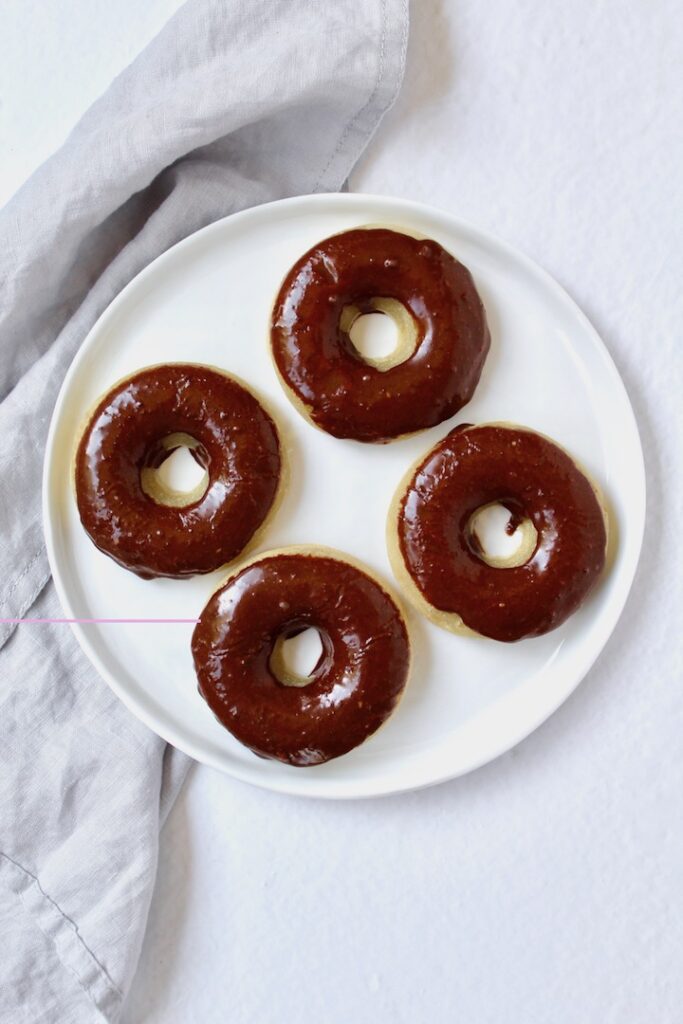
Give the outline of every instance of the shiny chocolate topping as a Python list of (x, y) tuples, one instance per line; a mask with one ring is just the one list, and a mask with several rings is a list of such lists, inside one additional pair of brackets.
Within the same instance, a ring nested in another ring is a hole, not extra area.
[[(172, 364), (149, 367), (114, 386), (99, 402), (78, 445), (75, 468), (76, 495), (81, 522), (96, 546), (124, 567), (142, 577), (182, 577), (211, 571), (235, 559), (267, 516), (276, 495), (280, 474), (280, 446), (275, 425), (254, 396), (235, 380), (209, 367), (195, 364)], [(153, 498), (144, 487), (145, 475), (160, 465), (179, 444), (187, 444), (194, 458), (206, 470), (207, 482), (201, 494), (191, 494), (189, 504), (169, 504)]]
[[(354, 229), (321, 241), (295, 263), (281, 286), (273, 311), (271, 337), (274, 359), (281, 378), (317, 425), (334, 436), (369, 442), (386, 441), (439, 423), (455, 414), (470, 399), (477, 384), (490, 343), (484, 310), (469, 271), (435, 241), (419, 240), (391, 229)], [(414, 349), (399, 363), (383, 370), (365, 361), (348, 336), (354, 315), (379, 309), (383, 300), (392, 300), (404, 307), (414, 333)]]
[[(398, 547), (409, 575), (426, 601), (438, 611), (459, 616), (465, 625), (479, 634), (505, 642), (541, 635), (560, 625), (581, 605), (604, 568), (607, 535), (604, 514), (593, 487), (566, 452), (546, 438), (526, 429), (493, 424), (457, 428), (436, 445), (420, 463), (398, 505)], [(525, 563), (509, 568), (494, 567), (483, 560), (481, 548), (471, 529), (472, 516), (480, 509), (496, 502), (512, 512), (509, 533), (523, 520), (529, 520), (537, 533), (535, 548)]]
[[(200, 692), (218, 719), (237, 739), (259, 755), (299, 766), (316, 765), (346, 753), (370, 736), (392, 712), (404, 688), (409, 668), (409, 643), (405, 623), (394, 601), (371, 577), (340, 558), (292, 549), (260, 557), (233, 577), (210, 598), (193, 633), (192, 648)], [(305, 685), (285, 685), (273, 668), (278, 643), (310, 627), (319, 630), (324, 651)]]

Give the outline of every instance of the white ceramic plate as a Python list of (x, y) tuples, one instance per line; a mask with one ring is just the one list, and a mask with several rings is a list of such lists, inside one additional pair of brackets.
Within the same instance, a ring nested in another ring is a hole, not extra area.
[[(195, 758), (239, 778), (275, 790), (322, 797), (360, 797), (412, 789), (455, 777), (489, 761), (527, 736), (566, 699), (599, 655), (621, 612), (635, 572), (644, 526), (645, 493), (642, 454), (633, 414), (619, 375), (594, 329), (561, 288), (532, 262), (497, 240), (435, 209), (390, 198), (346, 194), (297, 197), (248, 210), (207, 227), (165, 253), (130, 283), (94, 326), (69, 370), (56, 405), (47, 444), (44, 480), (45, 533), (53, 577), (68, 618), (195, 618), (226, 571), (185, 581), (142, 581), (97, 551), (79, 524), (71, 480), (71, 459), (88, 408), (114, 381), (150, 363), (187, 360), (219, 365), (250, 382), (268, 401), (293, 449), (292, 480), (285, 498), (264, 537), (261, 549), (313, 542), (347, 550), (392, 583), (383, 534), (390, 497), (408, 465), (460, 421), (512, 420), (539, 430), (566, 446), (602, 484), (609, 503), (618, 543), (610, 570), (585, 606), (561, 628), (548, 636), (511, 645), (450, 635), (407, 609), (414, 656), (412, 676), (399, 709), (378, 733), (353, 753), (317, 768), (295, 768), (255, 757), (219, 725), (198, 694), (190, 653), (191, 624), (98, 624), (73, 626), (77, 639), (96, 669), (128, 707), (152, 729)], [(267, 333), (271, 305), (282, 278), (295, 259), (320, 238), (359, 225), (383, 223), (435, 238), (470, 268), (486, 307), (493, 343), (475, 399), (454, 419), (422, 434), (383, 447), (333, 439), (305, 423), (284, 395), (271, 364)]]

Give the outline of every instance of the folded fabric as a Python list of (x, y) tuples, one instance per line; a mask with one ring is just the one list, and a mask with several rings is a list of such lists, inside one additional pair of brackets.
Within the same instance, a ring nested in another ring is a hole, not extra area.
[(115, 699), (81, 654), (67, 625), (13, 625), (8, 619), (59, 616), (43, 545), (40, 506), (42, 455), (51, 411), (67, 366), (98, 314), (140, 269), (174, 242), (210, 222), (244, 207), (293, 194), (339, 189), (400, 86), (407, 35), (407, 0), (345, 0), (313, 4), (306, 0), (191, 0), (83, 118), (65, 144), (31, 179), (0, 214), (0, 570), (3, 579), (0, 631), (2, 649), (0, 827), (0, 934), (3, 940), (0, 1022), (115, 1021), (136, 966), (155, 875), (159, 828), (184, 776), (187, 761), (141, 725)]

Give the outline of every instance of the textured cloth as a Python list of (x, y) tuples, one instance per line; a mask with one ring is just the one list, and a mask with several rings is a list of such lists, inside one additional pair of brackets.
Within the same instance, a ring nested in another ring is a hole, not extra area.
[[(95, 319), (134, 274), (170, 245), (209, 222), (247, 206), (291, 194), (339, 189), (400, 85), (407, 34), (407, 3), (402, 0), (342, 0), (318, 5), (305, 0), (196, 0), (185, 5), (156, 39), (85, 116), (65, 145), (25, 186), (0, 215), (0, 575), (3, 582), (1, 617), (53, 617), (59, 614), (42, 541), (40, 490), (42, 454), (51, 410), (67, 366)], [(86, 662), (66, 626), (1, 624), (1, 632), (0, 930), (3, 951), (0, 1022), (115, 1021), (139, 955), (156, 868), (159, 826), (181, 782), (186, 762), (128, 714)]]

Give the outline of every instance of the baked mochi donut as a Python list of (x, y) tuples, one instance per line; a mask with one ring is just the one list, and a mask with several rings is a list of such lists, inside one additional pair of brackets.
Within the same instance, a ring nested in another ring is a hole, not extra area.
[[(405, 621), (395, 601), (375, 578), (339, 552), (317, 547), (295, 547), (262, 554), (239, 570), (211, 598), (201, 614), (193, 634), (192, 651), (200, 693), (220, 723), (256, 754), (297, 766), (317, 765), (349, 752), (377, 730), (393, 711), (404, 689), (409, 672), (410, 648)], [(318, 630), (322, 644), (322, 654), (309, 677), (297, 676), (283, 666), (282, 643), (310, 627)]]
[[(493, 423), (476, 426), (464, 425), (453, 430), (411, 469), (395, 496), (389, 518), (388, 544), (393, 570), (414, 605), (438, 625), (454, 632), (476, 634), (506, 642), (545, 634), (560, 625), (581, 605), (605, 568), (607, 521), (602, 499), (592, 483), (563, 449), (541, 434), (514, 425)], [(502, 505), (510, 514), (506, 533), (521, 531), (521, 546), (511, 558), (491, 557), (484, 552), (476, 528), (476, 517), (490, 505)]]
[[(380, 227), (354, 229), (333, 236), (315, 245), (294, 264), (282, 284), (272, 313), (271, 344), (277, 372), (297, 408), (317, 426), (336, 437), (368, 442), (383, 442), (430, 427), (454, 415), (473, 396), (490, 343), (484, 309), (469, 271), (437, 242)], [(370, 312), (382, 312), (394, 318), (401, 338), (395, 352), (381, 360), (365, 359), (355, 347), (349, 334), (357, 317)]]
[[(275, 424), (254, 395), (235, 379), (216, 369), (199, 364), (175, 363), (148, 367), (117, 383), (96, 405), (78, 445), (75, 463), (76, 498), (81, 522), (95, 545), (120, 565), (143, 578), (163, 577), (180, 578), (212, 571), (236, 559), (272, 511), (281, 476), (281, 446)], [(188, 495), (164, 487), (155, 471), (178, 447), (186, 447), (205, 472), (203, 481)]]

